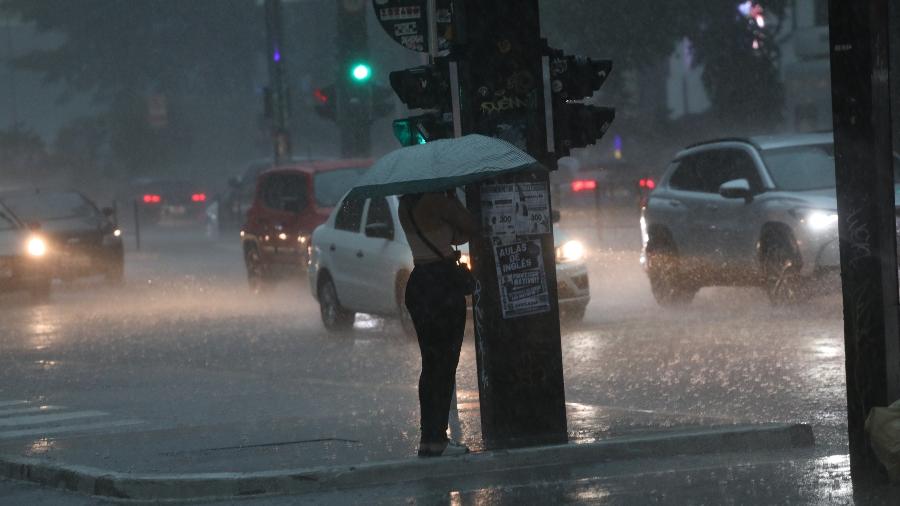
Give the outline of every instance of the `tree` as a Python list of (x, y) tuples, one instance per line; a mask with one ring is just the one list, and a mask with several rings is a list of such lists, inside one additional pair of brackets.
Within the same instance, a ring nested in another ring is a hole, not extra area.
[(677, 42), (687, 37), (695, 50), (694, 65), (703, 66), (703, 82), (712, 102), (713, 113), (723, 121), (772, 127), (780, 121), (783, 104), (783, 92), (778, 76), (778, 49), (774, 39), (779, 29), (772, 22), (784, 17), (787, 0), (759, 0), (750, 2), (750, 7), (764, 4), (766, 21), (770, 23), (766, 28), (758, 28), (766, 39), (758, 50), (753, 48), (753, 21), (739, 11), (741, 0), (674, 0), (663, 2), (640, 2), (632, 0), (543, 0), (542, 5), (544, 31), (551, 43), (582, 54), (613, 59), (617, 75), (604, 90), (619, 90), (615, 100), (620, 103), (628, 99), (621, 75), (648, 67), (663, 61), (671, 55)]
[[(205, 156), (213, 156), (210, 165), (224, 162), (241, 140), (250, 136), (246, 130), (257, 107), (253, 86), (258, 56), (263, 44), (262, 20), (255, 2), (244, 0), (40, 0), (2, 0), (0, 10), (35, 25), (42, 32), (63, 34), (64, 42), (56, 48), (30, 52), (14, 62), (19, 68), (39, 72), (48, 82), (64, 84), (66, 92), (62, 100), (74, 93), (89, 93), (100, 107), (107, 108), (113, 155), (133, 172), (159, 168), (160, 164), (189, 164)], [(147, 123), (147, 101), (150, 95), (164, 95), (170, 108), (169, 123), (165, 128), (154, 130)], [(224, 147), (197, 154), (194, 147), (198, 144)]]

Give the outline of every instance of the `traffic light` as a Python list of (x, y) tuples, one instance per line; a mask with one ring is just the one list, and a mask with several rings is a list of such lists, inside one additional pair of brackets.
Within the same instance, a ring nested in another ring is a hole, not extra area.
[(394, 121), (394, 133), (401, 145), (406, 146), (424, 143), (436, 139), (453, 137), (449, 72), (449, 61), (445, 58), (437, 58), (433, 64), (392, 72), (390, 76), (391, 87), (402, 102), (412, 109), (427, 109), (429, 113)]
[(615, 112), (613, 108), (595, 106), (576, 102), (590, 97), (601, 88), (612, 69), (612, 62), (608, 60), (594, 60), (585, 57), (565, 55), (559, 50), (549, 49), (549, 69), (553, 102), (553, 116), (555, 151), (557, 157), (568, 156), (572, 148), (581, 148), (595, 143), (606, 133), (615, 117)]
[(372, 69), (369, 64), (362, 62), (358, 62), (351, 65), (350, 76), (352, 80), (359, 84), (364, 84), (370, 82), (372, 75)]
[(409, 146), (426, 143), (433, 140), (452, 137), (453, 133), (452, 128), (452, 120), (445, 120), (440, 113), (428, 113), (422, 115), (396, 120), (393, 123), (393, 127), (394, 135), (402, 146)]
[(315, 112), (321, 117), (332, 120), (335, 120), (337, 116), (337, 108), (336, 104), (337, 98), (334, 85), (330, 85), (323, 88), (319, 88), (315, 89), (313, 94), (315, 101)]

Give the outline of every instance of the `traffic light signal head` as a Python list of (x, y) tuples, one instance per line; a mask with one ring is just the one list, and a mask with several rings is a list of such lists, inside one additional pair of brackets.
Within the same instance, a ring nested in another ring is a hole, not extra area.
[(356, 62), (351, 65), (350, 72), (350, 76), (353, 81), (357, 83), (362, 84), (369, 82), (372, 76), (372, 69), (370, 65), (364, 62)]
[(444, 69), (444, 65), (437, 64), (417, 67), (389, 73), (391, 86), (403, 103), (411, 109), (445, 109), (449, 103), (450, 95), (450, 89), (448, 73)]
[(579, 148), (594, 144), (606, 133), (615, 117), (615, 109), (576, 103), (566, 103), (557, 105), (554, 109), (554, 125), (557, 156), (569, 156), (571, 148)]
[(423, 115), (407, 118), (395, 120), (393, 124), (394, 135), (402, 146), (411, 146), (419, 144), (424, 144), (433, 140), (452, 137), (452, 122), (445, 120), (441, 114), (437, 113), (430, 113)]
[(579, 56), (563, 55), (562, 51), (552, 49), (550, 57), (551, 61), (550, 67), (552, 92), (563, 100), (569, 101), (590, 98), (595, 92), (601, 88), (612, 69), (612, 62), (608, 60), (593, 60), (589, 58)]

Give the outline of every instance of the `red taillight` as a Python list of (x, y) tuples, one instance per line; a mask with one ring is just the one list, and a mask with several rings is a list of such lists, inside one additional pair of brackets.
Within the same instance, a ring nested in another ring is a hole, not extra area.
[(161, 202), (161, 198), (159, 195), (151, 194), (145, 194), (143, 197), (143, 202), (146, 203), (159, 203)]
[(575, 192), (588, 191), (592, 191), (596, 190), (597, 186), (597, 182), (594, 180), (576, 180), (571, 182), (572, 191)]
[(205, 194), (206, 193), (196, 193), (191, 196), (191, 200), (194, 202), (205, 202), (207, 198)]
[(655, 183), (652, 179), (648, 178), (643, 178), (639, 180), (639, 187), (651, 190), (655, 189)]

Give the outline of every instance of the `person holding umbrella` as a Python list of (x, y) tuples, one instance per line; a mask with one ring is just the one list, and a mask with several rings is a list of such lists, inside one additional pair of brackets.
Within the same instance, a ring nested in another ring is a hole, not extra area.
[(405, 294), (406, 305), (416, 330), (421, 355), (422, 367), (419, 382), (420, 420), (421, 437), (418, 453), (420, 457), (463, 454), (469, 451), (466, 447), (447, 438), (448, 421), (466, 319), (466, 289), (460, 282), (457, 263), (458, 253), (452, 246), (466, 243), (477, 230), (476, 221), (452, 192), (407, 194), (400, 198), (399, 218), (412, 252), (415, 266), (408, 281)]
[(467, 242), (478, 230), (477, 222), (455, 196), (454, 189), (494, 178), (526, 171), (545, 170), (533, 157), (504, 140), (473, 134), (457, 138), (439, 140), (398, 149), (385, 155), (361, 176), (346, 198), (357, 199), (402, 195), (398, 212), (402, 227), (413, 254), (415, 266), (406, 287), (405, 302), (416, 330), (422, 358), (419, 392), (422, 431), (418, 454), (425, 457), (466, 453), (469, 449), (447, 438), (448, 419), (465, 324), (465, 295), (471, 288), (469, 274), (461, 272), (453, 246)]

